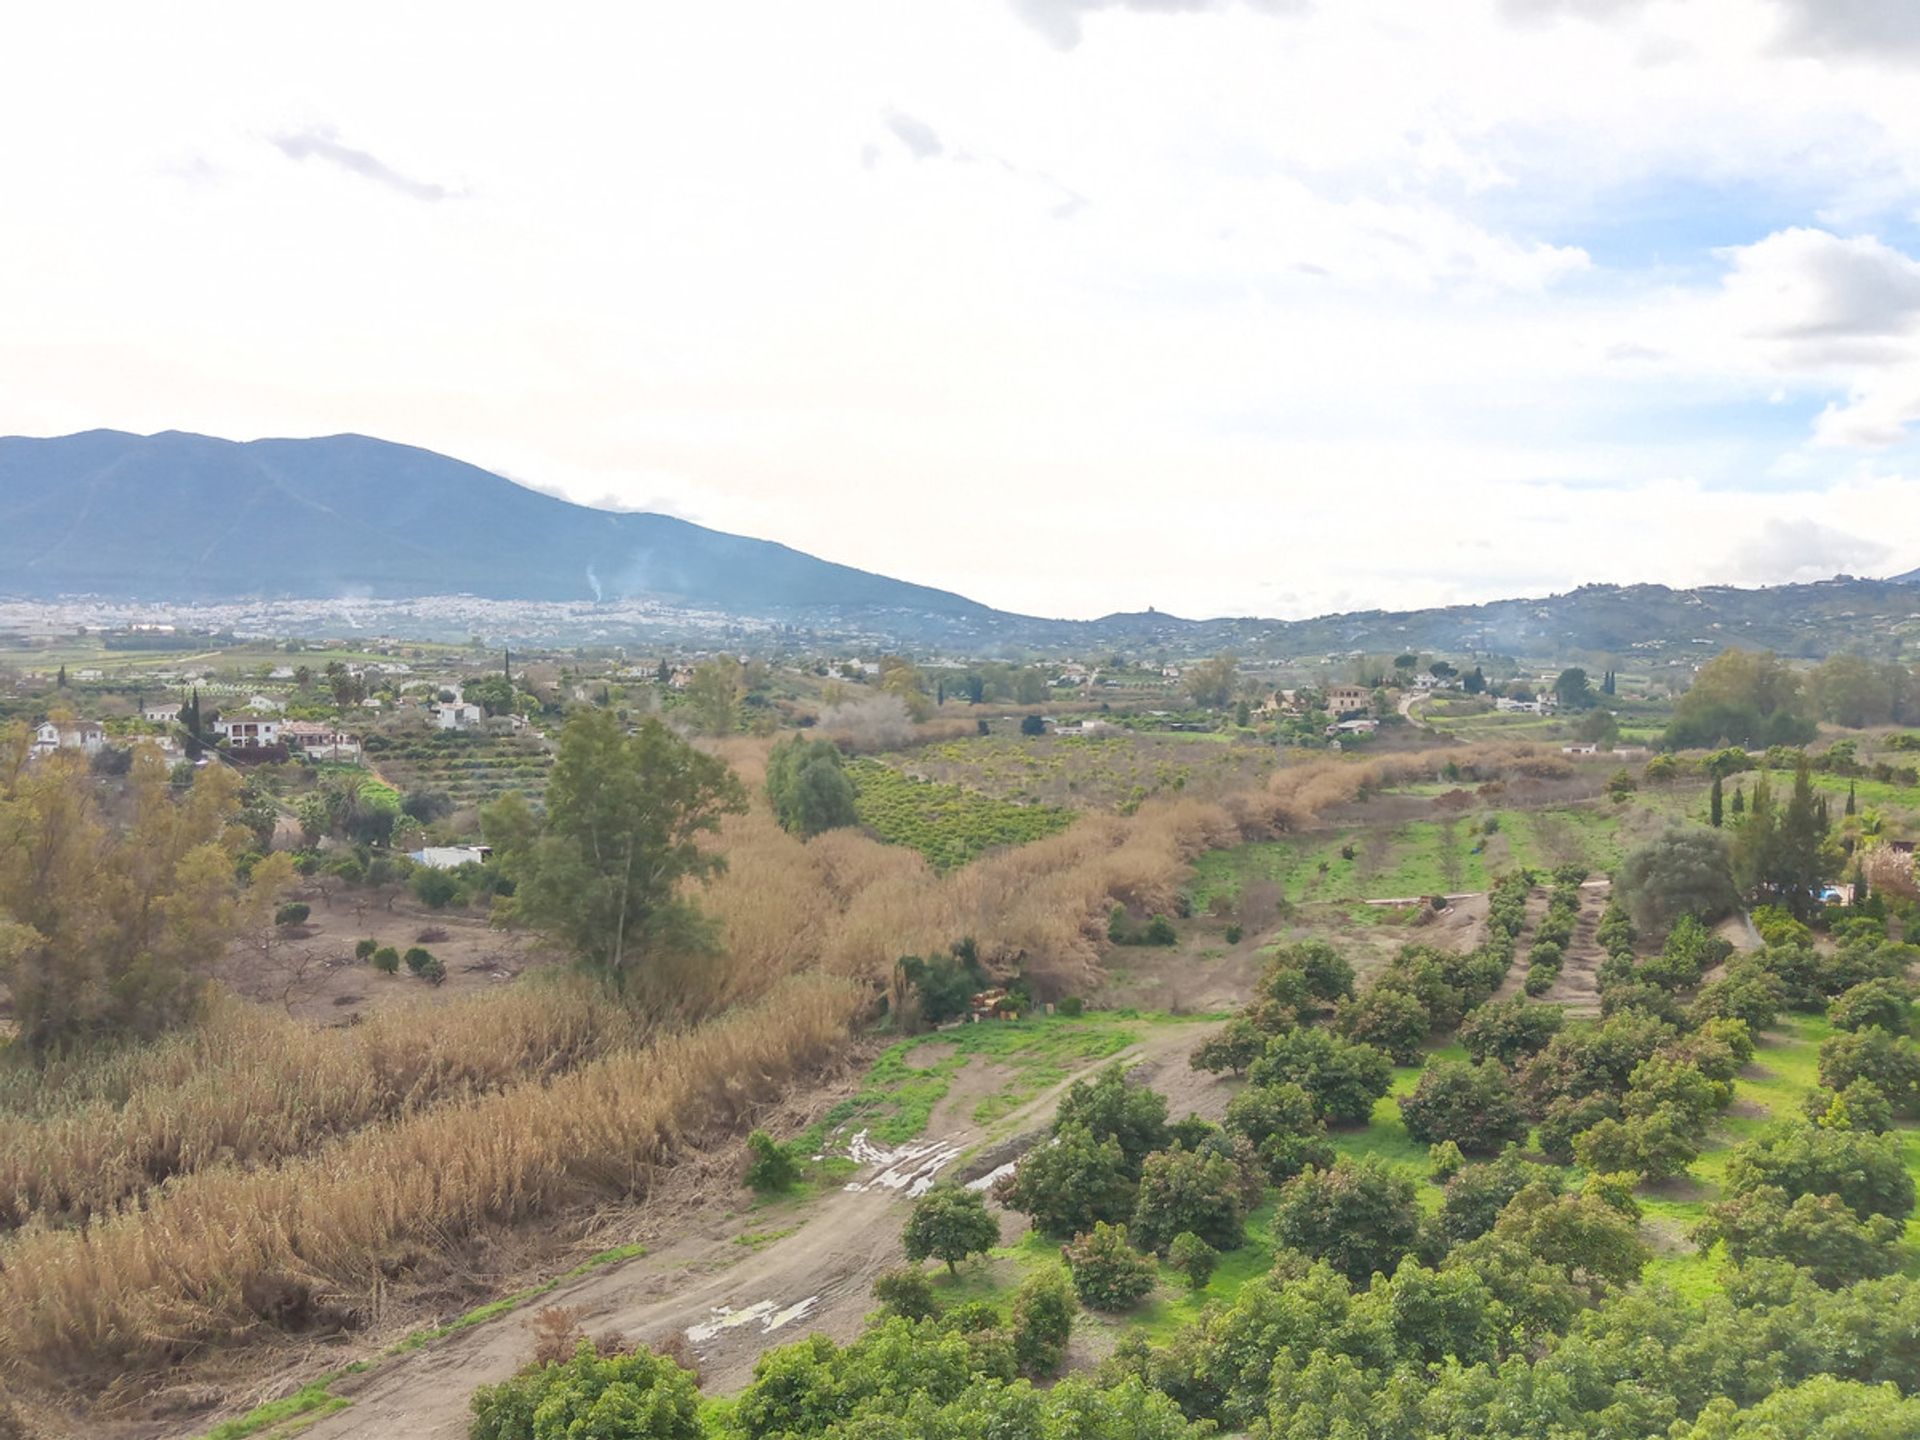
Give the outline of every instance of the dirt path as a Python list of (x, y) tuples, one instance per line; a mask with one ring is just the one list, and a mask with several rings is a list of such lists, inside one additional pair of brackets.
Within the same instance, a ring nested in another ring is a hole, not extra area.
[[(1051, 1117), (1060, 1095), (1076, 1075), (990, 1127), (963, 1125), (888, 1152), (855, 1146), (865, 1165), (852, 1181), (796, 1212), (759, 1212), (743, 1225), (693, 1221), (685, 1234), (643, 1257), (558, 1288), (538, 1304), (572, 1307), (591, 1336), (613, 1331), (649, 1344), (682, 1332), (699, 1358), (707, 1393), (729, 1393), (743, 1387), (762, 1351), (819, 1332), (844, 1341), (857, 1333), (872, 1306), (871, 1285), (878, 1273), (902, 1262), (899, 1236), (910, 1197), (989, 1139), (1000, 1143), (958, 1172), (981, 1168), (1008, 1150), (1008, 1137), (1036, 1131)], [(470, 1395), (479, 1386), (509, 1378), (526, 1359), (532, 1342), (523, 1324), (535, 1307), (525, 1307), (499, 1320), (476, 1326), (339, 1383), (332, 1392), (351, 1404), (302, 1432), (319, 1440), (457, 1440), (467, 1434)], [(1224, 1081), (1191, 1071), (1185, 1057), (1211, 1027), (1195, 1024), (1157, 1028), (1114, 1059), (1134, 1066), (1168, 1096), (1175, 1119), (1191, 1110), (1217, 1118), (1232, 1090)], [(764, 1243), (740, 1243), (758, 1225)]]

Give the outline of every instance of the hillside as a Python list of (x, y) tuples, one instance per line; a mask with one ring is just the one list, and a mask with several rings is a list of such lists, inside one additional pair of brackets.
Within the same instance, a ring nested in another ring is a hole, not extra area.
[(25, 599), (77, 594), (172, 600), (470, 595), (499, 600), (570, 601), (641, 599), (739, 614), (898, 611), (954, 617), (985, 615), (986, 608), (953, 594), (823, 561), (778, 544), (718, 532), (665, 515), (599, 511), (537, 492), (476, 467), (432, 452), (357, 435), (236, 442), (176, 432), (143, 437), (110, 430), (49, 439), (0, 438), (0, 570), (6, 590)]

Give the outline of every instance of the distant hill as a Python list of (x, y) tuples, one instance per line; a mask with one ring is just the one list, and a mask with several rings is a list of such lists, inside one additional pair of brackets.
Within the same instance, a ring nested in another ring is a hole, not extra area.
[(180, 432), (142, 436), (103, 430), (50, 439), (0, 438), (0, 592), (31, 599), (80, 594), (151, 599), (394, 597), (461, 593), (502, 600), (647, 599), (744, 615), (907, 612), (964, 619), (984, 618), (994, 612), (961, 596), (820, 560), (778, 544), (731, 535), (658, 514), (609, 512), (573, 504), (430, 451), (355, 435), (240, 443)]
[[(1588, 585), (1547, 597), (1404, 611), (1360, 611), (1291, 622), (1247, 617), (1194, 621), (1152, 610), (1087, 621), (1046, 620), (996, 610), (959, 595), (821, 560), (776, 543), (735, 536), (658, 514), (609, 512), (573, 504), (428, 450), (353, 435), (240, 443), (172, 431), (148, 437), (98, 430), (54, 439), (0, 438), (0, 597), (47, 600), (69, 595), (163, 602), (370, 600), (466, 595), (507, 602), (576, 602), (589, 613), (541, 618), (545, 634), (605, 639), (657, 625), (609, 620), (605, 602), (645, 601), (694, 613), (705, 633), (723, 633), (730, 617), (774, 621), (826, 636), (858, 635), (979, 653), (1020, 650), (1185, 655), (1232, 650), (1250, 660), (1414, 651), (1544, 657), (1587, 654), (1703, 657), (1730, 644), (1812, 658), (1847, 648), (1883, 658), (1920, 651), (1920, 569), (1886, 581), (1849, 579), (1767, 588)], [(463, 623), (443, 610), (432, 622), (402, 614), (380, 623), (450, 633)]]

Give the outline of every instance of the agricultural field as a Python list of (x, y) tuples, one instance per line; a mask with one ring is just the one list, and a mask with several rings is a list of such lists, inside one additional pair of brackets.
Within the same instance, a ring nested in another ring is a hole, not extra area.
[(1195, 912), (1207, 909), (1219, 897), (1233, 904), (1248, 881), (1273, 881), (1286, 903), (1345, 902), (1485, 891), (1495, 876), (1520, 866), (1544, 870), (1571, 863), (1600, 874), (1615, 866), (1632, 844), (1693, 807), (1692, 796), (1676, 790), (1618, 805), (1607, 801), (1538, 810), (1496, 807), (1444, 818), (1339, 826), (1276, 840), (1252, 842), (1199, 857), (1189, 892)]
[(387, 783), (404, 793), (417, 788), (444, 791), (458, 808), (481, 805), (508, 791), (521, 791), (536, 803), (544, 792), (551, 755), (544, 741), (530, 734), (494, 736), (473, 731), (412, 730), (393, 736), (369, 735), (365, 743), (365, 759)]
[(938, 869), (945, 870), (967, 863), (989, 850), (1044, 838), (1067, 827), (1075, 812), (1058, 806), (1024, 803), (1003, 799), (955, 784), (917, 779), (879, 760), (861, 759), (847, 765), (856, 791), (856, 809), (860, 823), (885, 842), (915, 849)]
[(1209, 797), (1259, 784), (1279, 763), (1273, 746), (1211, 733), (1136, 733), (1089, 736), (979, 736), (939, 743), (881, 757), (887, 764), (921, 778), (965, 787), (1004, 800), (1081, 809), (1127, 810), (1151, 795), (1176, 792)]

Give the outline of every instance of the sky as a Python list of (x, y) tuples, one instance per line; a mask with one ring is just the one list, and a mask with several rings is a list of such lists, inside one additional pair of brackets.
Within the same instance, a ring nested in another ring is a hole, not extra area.
[(538, 6), (416, 0), (393, 4), (18, 7), (0, 66), (0, 434), (182, 429), (241, 439), (357, 432), (435, 449), (586, 504), (663, 511), (1026, 612), (1084, 618), (1121, 609), (1292, 617), (1551, 593), (1593, 582), (1768, 584), (1920, 567), (1920, 5), (1892, 0), (922, 0)]

